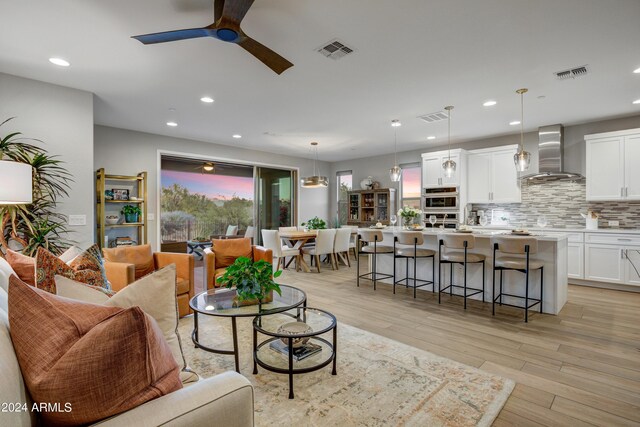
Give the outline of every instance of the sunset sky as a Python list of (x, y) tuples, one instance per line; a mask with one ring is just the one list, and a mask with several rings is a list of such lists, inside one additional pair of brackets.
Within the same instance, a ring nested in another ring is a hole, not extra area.
[(402, 174), (402, 182), (403, 198), (411, 198), (420, 197), (421, 193), (421, 170), (418, 166), (413, 168), (407, 168), (403, 169)]
[(213, 174), (207, 174), (166, 170), (161, 170), (161, 183), (162, 187), (170, 187), (175, 183), (187, 188), (190, 192), (202, 194), (211, 199), (231, 199), (234, 194), (241, 198), (249, 199), (253, 199), (254, 194), (252, 177), (238, 177)]

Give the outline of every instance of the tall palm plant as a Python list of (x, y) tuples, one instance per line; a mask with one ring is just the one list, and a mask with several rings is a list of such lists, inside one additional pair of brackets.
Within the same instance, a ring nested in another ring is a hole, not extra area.
[[(43, 247), (55, 253), (60, 253), (71, 244), (65, 236), (67, 232), (66, 217), (62, 214), (56, 211), (58, 198), (68, 196), (72, 176), (57, 157), (48, 154), (47, 150), (35, 144), (43, 142), (34, 139), (24, 138), (20, 132), (14, 132), (0, 138), (0, 159), (10, 160), (18, 162), (31, 164), (33, 172), (33, 203), (26, 205), (8, 205), (0, 206), (0, 246), (8, 247), (9, 241), (14, 241), (23, 247), (23, 254), (33, 256), (39, 247)], [(8, 122), (14, 118), (10, 118), (0, 123), (0, 128)]]

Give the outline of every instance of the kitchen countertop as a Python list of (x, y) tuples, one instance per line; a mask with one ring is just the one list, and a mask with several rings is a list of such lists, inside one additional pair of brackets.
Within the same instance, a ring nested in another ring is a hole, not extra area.
[[(600, 228), (595, 230), (587, 229), (584, 227), (547, 227), (543, 228), (537, 227), (525, 227), (530, 231), (537, 233), (546, 231), (555, 233), (559, 232), (570, 233), (599, 233), (622, 234), (629, 234), (640, 235), (640, 229), (603, 228)], [(489, 225), (484, 227), (480, 226), (473, 226), (473, 230), (509, 230), (515, 228), (515, 226), (493, 226)]]
[[(473, 233), (467, 233), (477, 238), (490, 238), (497, 235), (511, 235), (511, 233), (505, 233), (505, 228), (499, 229), (495, 228), (491, 229), (489, 228), (482, 230), (478, 230), (474, 228)], [(547, 234), (539, 232), (540, 231), (530, 230), (534, 232), (529, 236), (525, 237), (533, 237), (541, 241), (548, 241), (557, 242), (567, 239), (567, 235), (560, 233)], [(435, 236), (440, 233), (445, 232), (456, 232), (452, 229), (436, 229), (426, 228), (420, 231), (427, 236)], [(391, 233), (403, 231), (400, 226), (394, 228), (394, 227), (389, 226), (379, 230), (385, 233)], [(366, 230), (371, 230), (370, 228), (366, 228)], [(549, 229), (545, 231), (550, 231)]]

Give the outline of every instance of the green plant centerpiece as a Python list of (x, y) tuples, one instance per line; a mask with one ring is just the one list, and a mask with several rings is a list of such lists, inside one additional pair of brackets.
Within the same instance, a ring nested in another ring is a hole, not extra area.
[(407, 206), (405, 206), (396, 213), (402, 218), (404, 227), (410, 229), (415, 219), (419, 217), (423, 212), (419, 209)]
[(138, 206), (132, 205), (126, 205), (122, 208), (121, 212), (125, 217), (125, 221), (128, 223), (135, 223), (139, 222), (139, 218), (142, 213), (142, 209)]
[(274, 291), (281, 295), (281, 290), (278, 284), (273, 280), (282, 274), (282, 270), (273, 271), (272, 264), (264, 260), (254, 261), (247, 257), (238, 257), (234, 263), (228, 266), (224, 274), (217, 279), (218, 283), (225, 286), (230, 289), (235, 288), (239, 305), (249, 305), (260, 304), (272, 301)]
[(316, 216), (307, 221), (300, 224), (310, 230), (326, 229), (327, 225), (325, 221)]
[[(20, 132), (10, 132), (4, 136), (0, 135), (0, 159), (23, 163), (31, 165), (33, 174), (32, 203), (17, 205), (0, 205), (0, 246), (7, 248), (12, 244), (13, 248), (20, 247), (23, 254), (29, 256), (34, 256), (38, 248), (42, 247), (56, 254), (60, 254), (73, 243), (66, 238), (68, 232), (67, 225), (67, 218), (56, 209), (60, 197), (68, 197), (72, 176), (64, 166), (64, 162), (49, 153), (43, 148), (35, 144), (42, 144), (42, 141), (23, 137)], [(6, 126), (14, 118), (10, 118), (0, 123), (0, 127)]]

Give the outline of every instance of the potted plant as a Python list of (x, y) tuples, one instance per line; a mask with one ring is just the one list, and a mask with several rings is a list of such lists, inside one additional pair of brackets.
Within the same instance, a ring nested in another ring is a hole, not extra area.
[(309, 230), (327, 229), (326, 222), (323, 220), (316, 216), (305, 222), (304, 221), (301, 225), (305, 227)]
[(246, 257), (238, 257), (234, 263), (227, 268), (223, 275), (218, 278), (217, 282), (229, 289), (235, 288), (237, 295), (237, 303), (240, 305), (249, 305), (260, 304), (272, 301), (274, 290), (281, 296), (281, 291), (279, 285), (273, 280), (281, 275), (282, 270), (273, 272), (272, 264), (264, 260), (255, 261)]
[(402, 218), (404, 227), (409, 228), (417, 217), (423, 213), (420, 209), (414, 208), (405, 205), (402, 209), (398, 210), (397, 214)]
[(128, 223), (135, 223), (139, 222), (139, 218), (142, 213), (142, 209), (138, 206), (132, 205), (126, 205), (122, 208), (121, 212), (125, 217), (125, 221)]

